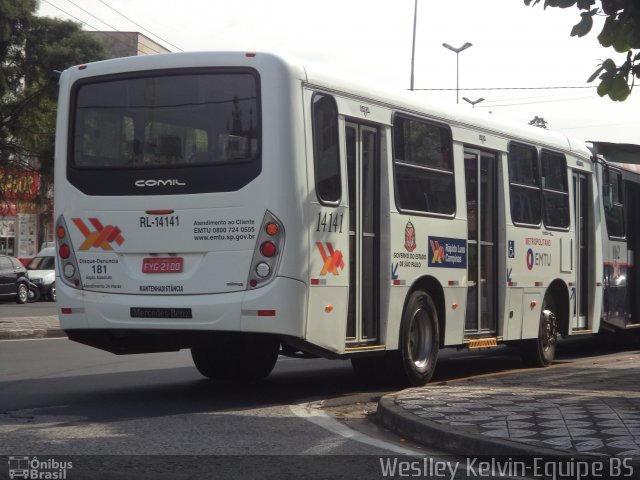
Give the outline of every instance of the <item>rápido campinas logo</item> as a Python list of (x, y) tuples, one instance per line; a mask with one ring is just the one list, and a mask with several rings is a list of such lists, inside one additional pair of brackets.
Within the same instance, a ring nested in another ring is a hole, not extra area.
[(10, 456), (8, 460), (9, 466), (9, 477), (12, 479), (18, 478), (40, 480), (64, 480), (68, 478), (68, 471), (73, 468), (73, 462), (67, 461), (60, 461), (52, 458), (40, 459), (36, 456), (32, 457), (26, 456)]

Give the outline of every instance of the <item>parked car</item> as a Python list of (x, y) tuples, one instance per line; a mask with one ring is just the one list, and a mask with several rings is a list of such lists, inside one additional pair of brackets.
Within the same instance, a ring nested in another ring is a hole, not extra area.
[(54, 247), (46, 247), (39, 252), (29, 263), (26, 267), (29, 273), (29, 279), (38, 286), (42, 298), (46, 298), (51, 301), (56, 301), (55, 274), (55, 251)]
[(23, 304), (27, 302), (28, 298), (28, 288), (29, 276), (27, 271), (20, 261), (13, 257), (5, 255), (0, 255), (0, 300), (15, 299), (17, 303)]

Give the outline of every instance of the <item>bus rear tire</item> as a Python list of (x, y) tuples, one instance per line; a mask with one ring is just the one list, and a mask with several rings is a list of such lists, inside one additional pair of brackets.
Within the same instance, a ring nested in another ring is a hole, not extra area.
[(431, 379), (435, 370), (440, 346), (438, 316), (434, 301), (428, 293), (421, 291), (415, 291), (410, 296), (406, 306), (401, 324), (399, 343), (399, 350), (387, 353), (387, 361), (393, 372), (393, 377), (403, 384), (413, 386), (423, 386)]
[(557, 341), (557, 320), (556, 313), (557, 311), (553, 297), (546, 295), (543, 302), (539, 325), (539, 330), (538, 337), (534, 339), (523, 340), (521, 348), (521, 357), (525, 365), (529, 367), (546, 367), (552, 364), (555, 356)]
[(191, 348), (192, 358), (197, 369), (204, 376), (212, 380), (221, 380), (245, 382), (254, 382), (266, 378), (272, 371), (279, 355), (280, 343), (277, 337), (262, 335), (254, 335), (242, 334), (230, 339), (226, 337), (207, 346), (200, 346)]

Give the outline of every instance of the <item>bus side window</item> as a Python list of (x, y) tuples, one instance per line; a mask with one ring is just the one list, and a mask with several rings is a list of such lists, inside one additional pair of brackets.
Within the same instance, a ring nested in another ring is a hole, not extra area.
[(509, 145), (508, 165), (509, 169), (511, 215), (513, 223), (535, 226), (540, 225), (542, 216), (542, 205), (537, 151), (534, 147), (513, 143)]
[(447, 215), (453, 214), (456, 210), (454, 177), (452, 157), (452, 138), (449, 128), (420, 120), (407, 118), (397, 115), (394, 119), (393, 128), (394, 170), (397, 206), (402, 210)]
[(623, 198), (623, 190), (622, 177), (620, 173), (612, 170), (605, 170), (604, 175), (603, 189), (608, 185), (611, 191), (610, 195), (613, 201), (611, 208), (605, 210), (605, 214), (607, 230), (610, 237), (621, 238), (625, 237), (624, 207)]
[(567, 176), (567, 168), (566, 159), (564, 155), (558, 153), (542, 150), (541, 156), (542, 172), (542, 183), (544, 206), (544, 222), (547, 227), (552, 228), (568, 228), (570, 223), (569, 204), (569, 198)]
[(313, 120), (313, 146), (317, 198), (323, 203), (336, 205), (340, 201), (341, 193), (340, 161), (338, 135), (338, 115), (337, 106), (333, 97), (317, 93), (313, 98), (313, 106), (312, 110)]

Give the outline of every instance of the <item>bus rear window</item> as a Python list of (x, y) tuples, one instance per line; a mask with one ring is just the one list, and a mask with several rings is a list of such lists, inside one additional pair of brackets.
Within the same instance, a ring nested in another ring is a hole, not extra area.
[(240, 163), (255, 160), (259, 153), (260, 128), (257, 77), (250, 72), (202, 72), (182, 73), (162, 72), (144, 76), (113, 77), (79, 84), (75, 90), (75, 110), (70, 165), (77, 168), (147, 168)]

